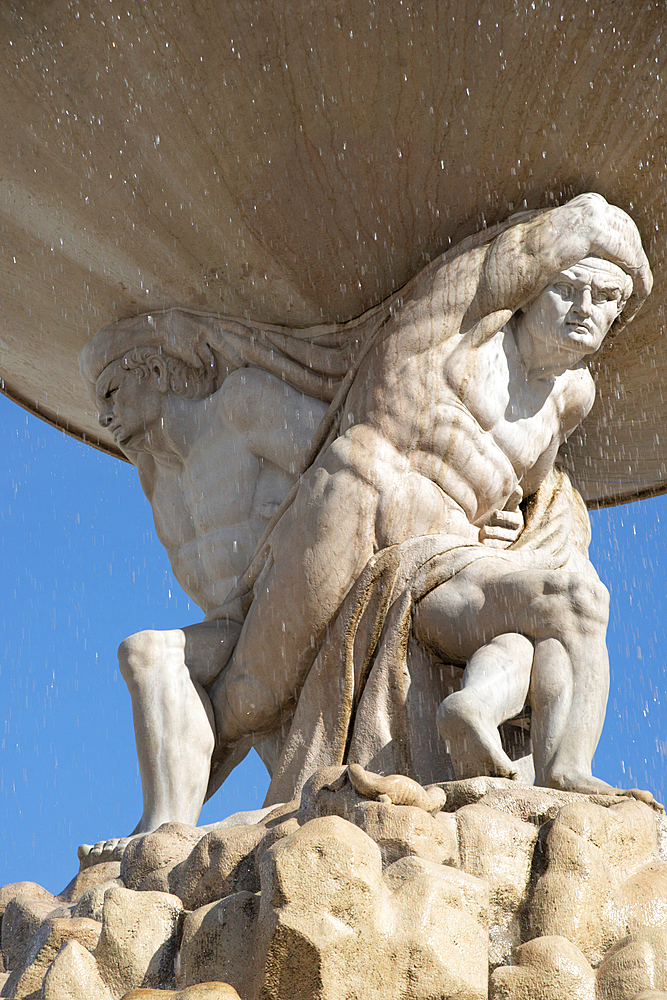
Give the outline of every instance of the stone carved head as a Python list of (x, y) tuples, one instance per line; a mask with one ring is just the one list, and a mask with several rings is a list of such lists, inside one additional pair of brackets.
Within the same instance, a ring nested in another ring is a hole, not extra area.
[(210, 323), (193, 313), (173, 309), (165, 312), (143, 315), (107, 325), (88, 342), (80, 353), (79, 362), (81, 373), (93, 398), (97, 396), (97, 383), (100, 376), (111, 363), (127, 359), (126, 368), (141, 369), (145, 378), (147, 358), (162, 358), (168, 367), (174, 393), (192, 398), (202, 398), (216, 390), (227, 373), (243, 361), (230, 359), (228, 364), (220, 352), (214, 353), (210, 346)]
[(217, 389), (217, 380), (211, 371), (196, 370), (181, 359), (162, 352), (159, 348), (139, 345), (105, 367), (96, 380), (95, 395), (99, 423), (109, 430), (117, 444), (125, 450), (136, 448), (140, 441), (144, 441), (159, 424), (163, 424), (165, 405), (169, 393), (184, 400), (197, 400), (205, 398)]
[(532, 341), (535, 362), (544, 364), (550, 360), (568, 362), (572, 364), (597, 352), (614, 323), (618, 320), (633, 293), (633, 280), (622, 268), (607, 260), (592, 257), (586, 258), (557, 275), (552, 282), (521, 310), (517, 317), (523, 335)]
[(184, 360), (151, 346), (139, 346), (127, 353), (122, 360), (124, 367), (129, 371), (134, 371), (142, 379), (150, 378), (156, 364), (165, 366), (167, 374), (169, 390), (176, 395), (189, 399), (201, 399), (213, 393), (218, 388), (218, 381), (212, 370), (195, 369)]

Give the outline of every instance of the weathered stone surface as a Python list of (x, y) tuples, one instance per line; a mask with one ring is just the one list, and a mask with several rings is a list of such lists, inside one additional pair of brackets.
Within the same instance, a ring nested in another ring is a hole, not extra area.
[(631, 798), (626, 798), (608, 808), (598, 804), (582, 802), (573, 803), (561, 809), (557, 821), (564, 824), (577, 834), (603, 851), (607, 864), (614, 869), (620, 869), (623, 880), (641, 866), (654, 859), (658, 848), (655, 812), (643, 803)]
[(25, 949), (17, 966), (13, 969), (1, 995), (21, 1000), (35, 993), (39, 996), (45, 974), (61, 948), (67, 941), (74, 940), (90, 952), (95, 948), (99, 939), (102, 925), (96, 921), (85, 918), (54, 918), (48, 920), (34, 935)]
[(539, 937), (514, 950), (513, 960), (516, 964), (499, 968), (492, 973), (490, 984), (490, 997), (496, 1000), (593, 1000), (656, 1000), (666, 995), (658, 991), (667, 989), (667, 934), (666, 930), (647, 927), (618, 941), (607, 953), (597, 970), (593, 969), (577, 947), (562, 937)]
[(238, 891), (256, 891), (259, 887), (253, 852), (267, 834), (266, 826), (255, 824), (215, 829), (203, 834), (195, 829), (177, 824), (166, 824), (157, 831), (130, 843), (123, 857), (122, 874), (124, 884), (129, 888), (142, 891), (157, 891), (171, 893), (181, 898), (186, 909), (194, 909)]
[(119, 878), (121, 867), (119, 860), (101, 863), (84, 869), (77, 874), (58, 896), (69, 903), (77, 901), (96, 886)]
[(239, 995), (230, 985), (223, 982), (204, 982), (179, 991), (163, 991), (136, 989), (125, 995), (121, 1000), (161, 1000), (161, 998), (180, 998), (180, 1000), (240, 1000)]
[[(337, 815), (360, 827), (379, 845), (385, 867), (405, 855), (420, 856), (437, 863), (459, 865), (456, 823), (451, 817), (438, 812), (434, 817), (422, 808), (383, 801), (370, 801), (349, 781), (345, 780), (345, 768), (332, 767), (318, 770), (304, 786), (298, 821), (305, 822), (315, 817)], [(405, 781), (409, 792), (411, 783)]]
[(263, 825), (251, 825), (209, 832), (195, 847), (187, 859), (171, 871), (169, 879), (170, 891), (182, 899), (185, 909), (192, 910), (236, 892), (245, 891), (253, 892), (259, 889), (253, 853), (265, 836), (266, 830)]
[[(332, 816), (312, 820), (291, 836), (281, 840), (264, 854), (260, 867), (262, 892), (255, 947), (255, 964), (248, 992), (252, 995), (295, 997), (309, 988), (313, 997), (329, 996), (330, 965), (342, 993), (360, 992), (363, 967), (367, 959), (366, 948), (376, 922), (376, 888), (382, 881), (382, 863), (380, 849), (362, 831), (338, 817)], [(365, 977), (372, 971), (366, 965)]]
[[(389, 867), (384, 874), (384, 882), (397, 899), (423, 893), (425, 897), (433, 893), (433, 887), (428, 887), (427, 882), (429, 878), (435, 880), (434, 885), (441, 903), (449, 908), (462, 909), (481, 928), (488, 926), (488, 912), (489, 906), (488, 887), (484, 881), (448, 866), (440, 866), (421, 858), (413, 857), (404, 857)], [(409, 905), (404, 918), (401, 914), (399, 918), (409, 924), (412, 915)]]
[(489, 995), (492, 1000), (595, 1000), (595, 975), (585, 957), (573, 943), (562, 937), (554, 936), (544, 936), (528, 942), (515, 949), (513, 955), (514, 965), (498, 967), (491, 975)]
[(10, 899), (5, 908), (2, 923), (2, 951), (7, 968), (12, 971), (21, 960), (21, 956), (31, 939), (47, 919), (54, 917), (69, 918), (69, 909), (59, 900), (49, 894), (45, 897), (36, 898), (26, 895), (20, 895)]
[(186, 859), (194, 847), (205, 834), (195, 827), (179, 823), (168, 823), (161, 826), (155, 832), (131, 841), (126, 848), (122, 857), (120, 875), (126, 887), (137, 890), (144, 880), (149, 877), (154, 881), (151, 888), (161, 891), (168, 891), (168, 873), (178, 864)]
[(347, 768), (343, 766), (320, 767), (307, 779), (302, 788), (299, 806), (298, 817), (302, 823), (323, 816), (337, 815), (352, 822), (355, 812), (359, 806), (368, 802), (367, 798), (358, 792), (354, 785), (347, 778)]
[(167, 894), (152, 892), (138, 892), (112, 885), (104, 894), (103, 919), (98, 943), (91, 955), (74, 942), (69, 942), (56, 956), (45, 978), (44, 995), (47, 1000), (60, 1000), (61, 996), (75, 1000), (116, 1000), (130, 989), (142, 986), (156, 988), (174, 986), (174, 963), (179, 942), (182, 908), (181, 900)]
[(521, 927), (528, 898), (534, 849), (538, 834), (537, 826), (480, 803), (463, 807), (456, 814), (460, 863), (463, 870), (489, 884), (490, 965), (496, 965), (509, 960), (513, 946), (521, 941)]
[(458, 865), (458, 848), (456, 832), (438, 821), (422, 809), (410, 806), (394, 805), (377, 802), (365, 803), (356, 810), (353, 820), (380, 848), (384, 867), (406, 856), (417, 856), (441, 865)]
[(643, 927), (667, 928), (667, 862), (657, 860), (644, 866), (622, 883), (615, 896), (616, 902), (625, 920), (625, 924), (631, 933)]
[(647, 926), (617, 942), (606, 955), (597, 972), (597, 987), (599, 1000), (623, 1000), (627, 997), (632, 998), (646, 989), (667, 989), (667, 931), (663, 928)]
[(106, 891), (104, 899), (102, 932), (94, 955), (103, 980), (113, 992), (119, 995), (133, 987), (142, 986), (151, 987), (174, 985), (174, 964), (180, 936), (182, 905), (178, 898), (165, 893), (149, 892), (138, 892), (114, 886)]
[(117, 1000), (119, 994), (109, 989), (101, 976), (95, 959), (92, 954), (76, 941), (67, 942), (59, 952), (45, 975), (42, 991), (42, 1000)]
[(181, 946), (176, 966), (176, 984), (182, 986), (188, 986), (209, 979), (214, 979), (229, 983), (242, 993), (252, 961), (252, 940), (260, 906), (260, 895), (245, 892), (238, 892), (218, 902), (211, 903), (187, 915), (184, 923)]
[(267, 831), (264, 837), (257, 847), (254, 853), (256, 874), (258, 881), (260, 877), (260, 864), (264, 853), (280, 840), (295, 833), (300, 827), (303, 821), (303, 817), (292, 816), (285, 820), (274, 824)]
[(10, 901), (20, 896), (26, 896), (35, 899), (55, 900), (57, 898), (41, 886), (36, 883), (29, 881), (23, 881), (19, 882), (6, 884), (0, 887), (0, 919), (2, 918), (5, 908)]
[[(290, 804), (252, 826), (219, 828), (193, 844), (180, 837), (185, 859), (174, 865), (174, 834), (167, 826), (143, 848), (138, 840), (129, 859), (144, 880), (150, 874), (144, 866), (157, 863), (156, 876), (190, 874), (186, 897), (224, 891), (223, 880), (234, 886), (240, 869), (262, 893), (240, 891), (183, 914), (182, 899), (161, 892), (128, 890), (115, 879), (92, 887), (71, 907), (72, 917), (45, 921), (30, 945), (33, 951), (11, 975), (28, 997), (61, 933), (65, 943), (49, 966), (44, 982), (44, 1000), (117, 1000), (129, 990), (184, 991), (215, 979), (227, 981), (246, 1000), (290, 1000), (299, 996), (336, 1000), (343, 994), (367, 998), (486, 997), (488, 967), (490, 997), (506, 1000), (633, 1000), (643, 990), (667, 990), (667, 862), (661, 858), (663, 815), (643, 802), (619, 796), (588, 796), (522, 787), (500, 779), (475, 779), (448, 786), (450, 811), (433, 817), (418, 808), (365, 799), (335, 769), (315, 776), (304, 792), (302, 810)], [(57, 898), (33, 899), (33, 885), (0, 889), (0, 900), (12, 894), (4, 933), (23, 934), (39, 903), (49, 910)], [(76, 926), (101, 927), (85, 917), (102, 918), (101, 938), (91, 954), (77, 939)], [(245, 849), (247, 866), (238, 863)]]
[[(645, 864), (657, 851), (655, 812), (647, 805), (634, 801), (626, 801), (604, 808), (588, 801), (566, 806), (560, 811), (546, 837), (546, 870), (537, 883), (530, 904), (530, 925), (533, 936), (563, 936), (575, 944), (593, 965), (598, 965), (609, 948), (630, 929), (637, 929), (645, 925), (667, 925), (667, 864), (658, 860)], [(621, 867), (624, 853), (628, 859), (629, 879)]]
[[(524, 784), (505, 778), (485, 776), (480, 776), (451, 782), (443, 782), (442, 787), (447, 796), (445, 811), (456, 811), (466, 805), (478, 803), (514, 816), (520, 820), (541, 825), (555, 818), (563, 807), (572, 804), (576, 805), (589, 802), (607, 808), (613, 805), (621, 805), (635, 801), (628, 793), (593, 793), (585, 794)], [(653, 822), (657, 831), (665, 820), (665, 814), (653, 812)]]
[[(6, 929), (4, 945), (2, 941), (2, 927), (5, 910), (10, 902), (20, 897), (44, 901), (51, 906), (51, 911), (59, 906), (60, 901), (41, 886), (31, 881), (23, 881), (15, 883), (10, 883), (0, 887), (0, 973), (8, 968), (10, 956), (13, 963), (27, 942), (26, 934), (28, 929), (22, 933), (19, 929), (23, 922), (18, 920), (18, 914), (9, 920), (17, 920), (16, 927), (12, 921), (12, 925)], [(42, 912), (49, 913), (47, 905)], [(34, 925), (31, 934), (38, 928)]]
[(87, 917), (101, 922), (103, 918), (103, 911), (104, 899), (107, 889), (117, 886), (124, 888), (122, 881), (118, 878), (103, 882), (90, 889), (79, 898), (72, 910), (72, 917)]
[[(312, 820), (266, 852), (261, 863), (262, 891), (255, 941), (255, 966), (247, 989), (248, 995), (285, 999), (302, 996), (334, 999), (343, 995), (373, 997), (401, 995), (412, 998), (453, 994), (469, 998), (486, 996), (487, 887), (478, 879), (417, 857), (403, 858), (388, 868), (383, 881), (381, 852), (376, 844), (358, 828), (335, 815)], [(426, 936), (419, 929), (429, 927)]]

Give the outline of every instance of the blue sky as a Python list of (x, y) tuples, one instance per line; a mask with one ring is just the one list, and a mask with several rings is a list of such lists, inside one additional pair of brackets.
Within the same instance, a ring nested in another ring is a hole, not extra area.
[[(129, 833), (141, 813), (141, 789), (136, 761), (130, 699), (118, 670), (116, 647), (125, 636), (146, 627), (171, 628), (200, 620), (202, 614), (175, 582), (165, 553), (155, 535), (150, 508), (140, 489), (134, 468), (63, 435), (0, 396), (0, 439), (3, 447), (0, 475), (0, 609), (4, 648), (0, 668), (0, 883), (34, 880), (54, 892), (60, 891), (77, 871), (76, 846), (81, 843)], [(664, 758), (667, 751), (665, 696), (667, 499), (660, 498), (593, 514), (592, 560), (612, 593), (609, 640), (612, 680), (605, 727), (595, 760), (595, 773), (615, 785), (648, 787), (660, 800), (665, 798)], [(205, 807), (200, 822), (211, 822), (237, 810), (261, 805), (269, 778), (253, 752)]]

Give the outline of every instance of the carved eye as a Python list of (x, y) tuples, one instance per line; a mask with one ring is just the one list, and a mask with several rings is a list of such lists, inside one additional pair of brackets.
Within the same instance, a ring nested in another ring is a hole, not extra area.
[(616, 294), (612, 292), (607, 292), (600, 290), (594, 290), (592, 293), (592, 303), (600, 305), (610, 301), (618, 302), (618, 298)]
[(110, 386), (105, 394), (104, 398), (109, 399), (112, 395), (118, 391), (118, 386)]
[(574, 290), (572, 285), (562, 282), (560, 282), (553, 286), (558, 293), (564, 298), (572, 298)]

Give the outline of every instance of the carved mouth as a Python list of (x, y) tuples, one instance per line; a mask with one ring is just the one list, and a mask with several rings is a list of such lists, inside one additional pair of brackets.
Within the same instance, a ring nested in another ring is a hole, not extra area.
[(132, 436), (125, 436), (123, 430), (122, 425), (118, 424), (112, 424), (109, 428), (113, 439), (119, 446), (123, 446), (130, 438)]
[(585, 324), (572, 323), (568, 323), (567, 326), (570, 331), (577, 334), (589, 336), (593, 334), (593, 328)]

